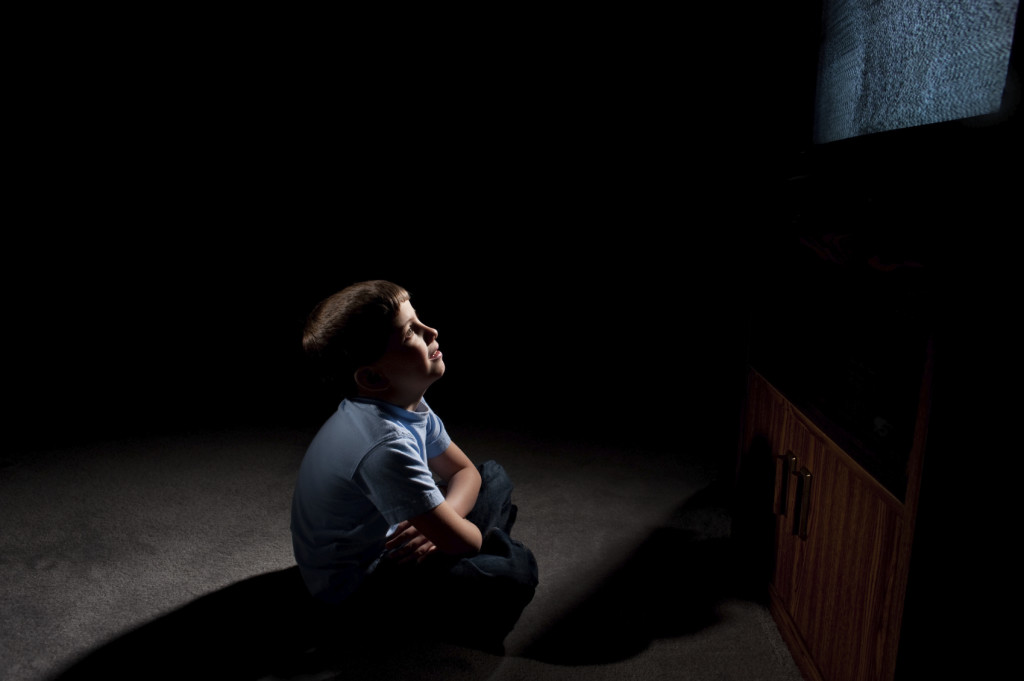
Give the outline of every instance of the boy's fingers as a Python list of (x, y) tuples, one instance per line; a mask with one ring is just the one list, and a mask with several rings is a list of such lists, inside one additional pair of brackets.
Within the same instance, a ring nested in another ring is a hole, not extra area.
[(418, 562), (427, 553), (431, 550), (432, 546), (424, 537), (417, 537), (395, 550), (393, 555), (396, 561), (400, 564), (407, 563), (414, 559)]
[(385, 544), (385, 548), (389, 550), (395, 548), (395, 547), (404, 543), (403, 537), (411, 525), (408, 521), (403, 521), (396, 526), (396, 529), (389, 540)]
[(417, 557), (417, 563), (421, 562), (427, 558), (431, 554), (436, 550), (436, 546), (430, 545), (426, 550), (421, 552)]

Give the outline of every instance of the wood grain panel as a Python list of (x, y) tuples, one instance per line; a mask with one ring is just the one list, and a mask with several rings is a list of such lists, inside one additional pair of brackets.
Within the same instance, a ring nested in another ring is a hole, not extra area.
[(806, 541), (791, 537), (789, 546), (792, 556), (790, 613), (803, 636), (806, 647), (824, 678), (834, 681), (887, 678), (884, 665), (887, 658), (888, 620), (902, 521), (901, 508), (887, 495), (880, 494), (878, 487), (865, 481), (853, 462), (841, 451), (819, 437), (798, 417), (791, 422), (789, 445), (813, 473), (811, 513)]
[(774, 568), (770, 586), (772, 612), (803, 673), (812, 681), (890, 681), (893, 675), (905, 577), (905, 507), (758, 374), (752, 372), (748, 394), (748, 427), (743, 444), (749, 447), (755, 437), (771, 443), (762, 456), (772, 456), (775, 473), (774, 501), (778, 504), (782, 490), (780, 455), (791, 452), (797, 457), (796, 470), (805, 469), (812, 473), (806, 539), (793, 533), (798, 499), (794, 475), (783, 514), (775, 514)]

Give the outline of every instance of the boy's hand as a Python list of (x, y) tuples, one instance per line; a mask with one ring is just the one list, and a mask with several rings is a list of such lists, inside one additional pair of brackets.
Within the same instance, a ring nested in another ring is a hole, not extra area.
[(404, 521), (397, 526), (395, 532), (385, 545), (386, 557), (400, 564), (407, 563), (414, 560), (419, 563), (436, 550), (436, 546), (414, 526), (408, 521)]

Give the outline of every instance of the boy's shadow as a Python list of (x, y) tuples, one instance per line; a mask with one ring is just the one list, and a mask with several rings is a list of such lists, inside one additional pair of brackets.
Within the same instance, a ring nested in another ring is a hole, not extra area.
[[(50, 681), (75, 681), (79, 679), (160, 679), (209, 678), (244, 681), (346, 670), (365, 672), (364, 678), (400, 677), (414, 661), (433, 658), (443, 666), (445, 650), (436, 640), (418, 638), (396, 650), (393, 639), (365, 621), (338, 629), (325, 629), (296, 566), (248, 578), (195, 600), (92, 651)], [(577, 608), (563, 616), (526, 647), (521, 656), (552, 664), (573, 665), (621, 661), (642, 652), (654, 639), (689, 634), (711, 625), (718, 619), (717, 604), (731, 595), (751, 597), (738, 575), (749, 572), (751, 564), (737, 555), (732, 529), (722, 525), (721, 492), (711, 488), (693, 498), (641, 544), (628, 561)], [(500, 663), (500, 652), (478, 648), (481, 654), (463, 649), (459, 665), (475, 667), (474, 671)], [(714, 527), (701, 526), (704, 517), (712, 518)]]
[(756, 581), (741, 564), (743, 559), (731, 534), (731, 523), (726, 503), (729, 495), (720, 485), (714, 485), (698, 494), (676, 510), (663, 526), (655, 529), (618, 570), (607, 577), (585, 601), (551, 625), (540, 637), (527, 645), (523, 656), (547, 663), (563, 665), (588, 665), (612, 663), (628, 659), (644, 651), (655, 639), (685, 636), (714, 625), (720, 618), (718, 605), (725, 599), (732, 597), (762, 601)]
[(310, 627), (312, 611), (297, 566), (252, 577), (197, 599), (97, 648), (54, 677), (54, 681), (85, 679), (217, 678), (222, 679), (257, 679), (296, 664), (313, 640), (314, 634)]
[[(405, 678), (411, 673), (421, 675), (417, 660), (435, 658), (442, 667), (449, 642), (423, 634), (396, 647), (396, 641), (371, 622), (358, 617), (332, 626), (312, 603), (296, 566), (243, 580), (191, 602), (97, 648), (51, 678), (55, 681), (137, 679), (211, 679), (234, 681), (311, 676), (327, 678), (354, 673), (360, 678)], [(502, 659), (493, 650), (473, 646), (460, 648), (460, 665), (473, 674), (483, 674)]]

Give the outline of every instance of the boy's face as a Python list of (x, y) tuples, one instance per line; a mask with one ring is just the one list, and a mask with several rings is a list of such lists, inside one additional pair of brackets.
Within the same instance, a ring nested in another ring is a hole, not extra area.
[(443, 375), (445, 367), (437, 340), (438, 334), (437, 330), (427, 326), (419, 320), (411, 303), (407, 301), (402, 303), (395, 318), (395, 325), (384, 356), (374, 365), (388, 380), (394, 401), (401, 403), (408, 401), (414, 405), (432, 383)]

